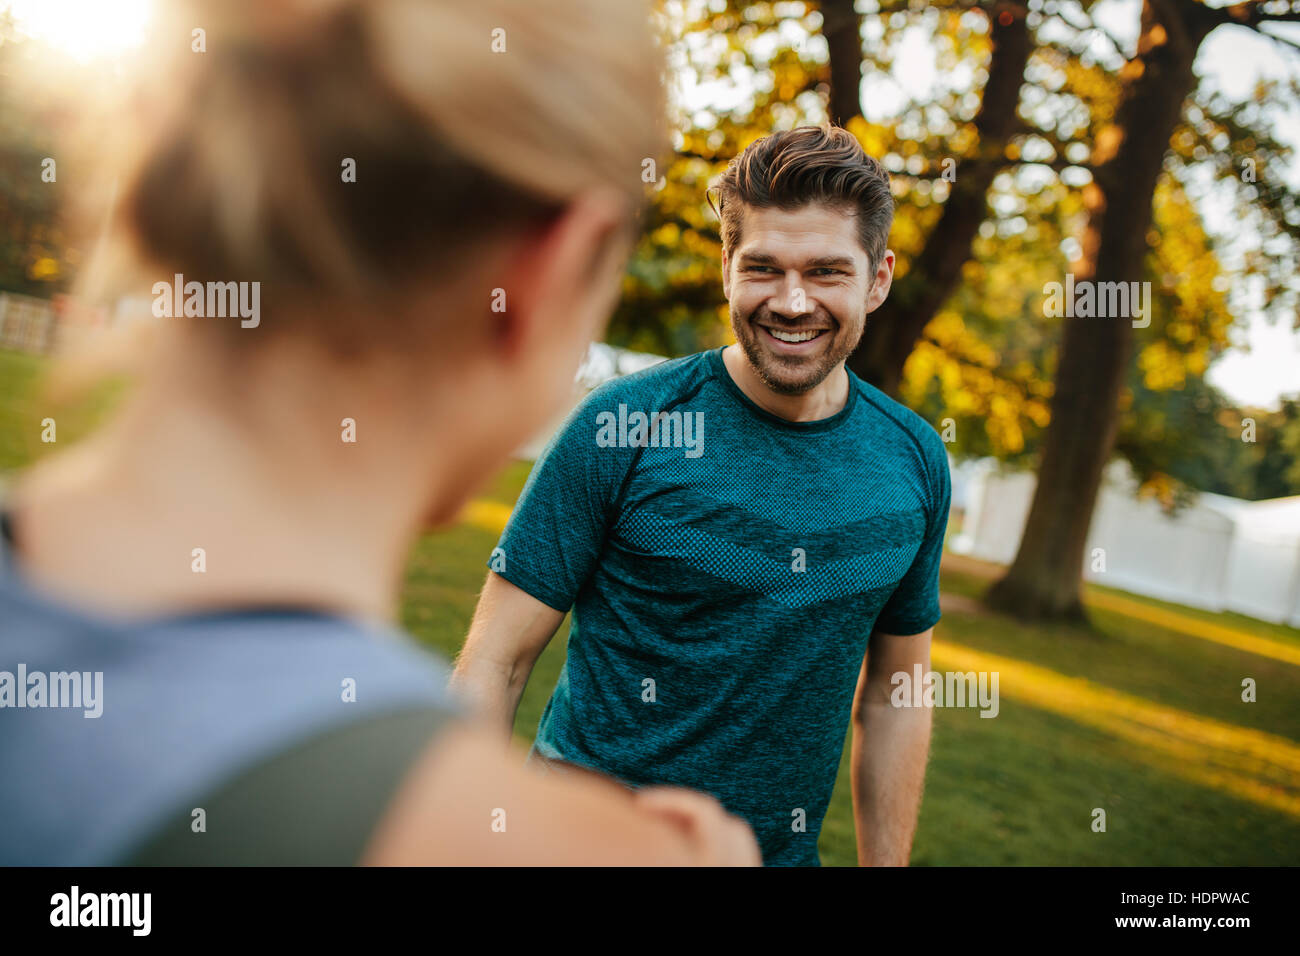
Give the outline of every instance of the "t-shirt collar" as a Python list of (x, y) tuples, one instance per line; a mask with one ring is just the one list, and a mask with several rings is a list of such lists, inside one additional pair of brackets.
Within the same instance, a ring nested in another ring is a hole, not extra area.
[(849, 392), (843, 408), (827, 418), (810, 421), (791, 421), (766, 410), (753, 401), (735, 382), (725, 364), (722, 353), (725, 346), (711, 350), (708, 354), (710, 364), (715, 374), (733, 396), (752, 414), (767, 424), (797, 432), (817, 432), (835, 428), (848, 419), (856, 403), (858, 390), (855, 385), (853, 373), (846, 369), (849, 379)]

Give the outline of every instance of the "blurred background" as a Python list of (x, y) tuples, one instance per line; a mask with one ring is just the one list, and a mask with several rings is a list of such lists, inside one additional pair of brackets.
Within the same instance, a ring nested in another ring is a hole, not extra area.
[[(1222, 8), (1187, 0), (957, 2), (676, 0), (657, 7), (670, 58), (675, 154), (649, 170), (649, 214), (605, 342), (593, 345), (574, 394), (652, 363), (730, 342), (716, 221), (705, 199), (709, 183), (745, 145), (772, 130), (836, 120), (891, 171), (898, 213), (890, 245), (898, 257), (894, 288), (852, 361), (855, 372), (920, 413), (946, 440), (955, 487), (933, 658), (936, 671), (997, 671), (1003, 700), (996, 720), (971, 709), (940, 709), (914, 864), (1282, 864), (1300, 859), (1300, 160), (1300, 3), (1248, 2)], [(76, 394), (55, 387), (63, 356), (110, 353), (151, 320), (148, 295), (90, 293), (116, 195), (106, 158), (147, 103), (141, 96), (167, 55), (155, 31), (167, 0), (0, 0), (0, 476), (94, 429), (130, 382), (120, 373)], [(546, 434), (541, 434), (449, 528), (424, 538), (411, 556), (402, 621), (419, 638), (453, 656), (460, 647), (491, 550)], [(1067, 280), (1150, 283), (1150, 323), (1055, 315), (1048, 289)], [(846, 761), (821, 838), (826, 864), (856, 862)], [(521, 706), (515, 732), (530, 741), (564, 656), (557, 640), (539, 661)], [(58, 444), (41, 441), (45, 418), (58, 418)], [(1106, 809), (1107, 831), (1093, 830), (1094, 809)]]

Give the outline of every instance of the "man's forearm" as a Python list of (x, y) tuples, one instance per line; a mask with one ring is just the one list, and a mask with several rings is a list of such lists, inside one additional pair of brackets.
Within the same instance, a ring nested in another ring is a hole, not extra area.
[(517, 668), (505, 663), (495, 661), (483, 654), (463, 654), (457, 662), (450, 681), (451, 688), (466, 698), (482, 717), (492, 725), (503, 730), (507, 737), (513, 733), (513, 724), (527, 676), (515, 673)]
[(907, 865), (918, 818), (931, 735), (932, 708), (897, 708), (885, 701), (877, 700), (864, 707), (853, 727), (851, 758), (853, 802), (860, 865)]
[(470, 701), (484, 717), (510, 737), (519, 702), (535, 662), (563, 620), (563, 613), (547, 606), (494, 572), (488, 573), (465, 644), (457, 660), (450, 685)]

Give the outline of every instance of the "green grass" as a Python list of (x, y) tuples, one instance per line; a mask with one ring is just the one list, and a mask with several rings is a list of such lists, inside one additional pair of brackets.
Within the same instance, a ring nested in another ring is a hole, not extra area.
[[(1300, 667), (1198, 639), (1173, 629), (1131, 619), (1119, 613), (1090, 608), (1093, 630), (1067, 626), (1028, 625), (1002, 616), (988, 617), (952, 612), (936, 630), (936, 638), (1044, 666), (1068, 676), (1080, 677), (1162, 704), (1232, 724), (1279, 734), (1300, 742)], [(940, 583), (945, 591), (979, 594), (988, 583), (945, 569)], [(1221, 615), (1222, 623), (1275, 641), (1276, 627), (1238, 615)], [(1254, 704), (1244, 705), (1241, 700), (1241, 678), (1250, 676), (1267, 689)], [(1186, 614), (1187, 609), (1116, 590), (1129, 600)], [(1291, 628), (1292, 641), (1300, 635)]]
[[(1089, 726), (1004, 698), (999, 717), (990, 721), (971, 709), (936, 709), (927, 787), (913, 853), (913, 865), (1013, 864), (1226, 865), (1295, 863), (1300, 853), (1300, 820), (1174, 775), (1152, 765), (1140, 748)], [(935, 639), (1025, 661), (1143, 697), (1153, 702), (1241, 727), (1262, 729), (1300, 742), (1300, 669), (1112, 614), (1098, 614), (1096, 631), (1024, 625), (1002, 617), (952, 611), (937, 628)], [(422, 540), (411, 561), (404, 606), (405, 625), (449, 657), (460, 647), (496, 536), (463, 524)], [(847, 738), (845, 752), (819, 846), (826, 866), (856, 864)], [(524, 692), (514, 730), (523, 742), (530, 740), (563, 663), (565, 627), (542, 656)], [(517, 462), (498, 480), (488, 497), (507, 503), (526, 477), (527, 465)], [(985, 582), (945, 571), (944, 589), (978, 594)], [(1266, 691), (1255, 705), (1240, 702), (1239, 676), (1252, 675)], [(1107, 809), (1107, 833), (1092, 832), (1092, 809)], [(1274, 630), (1232, 615), (1232, 623), (1269, 636)]]
[[(933, 751), (913, 861), (919, 864), (1011, 863), (1016, 864), (1199, 865), (1294, 864), (1300, 857), (1300, 819), (1171, 774), (1142, 747), (1087, 725), (1085, 714), (1077, 721), (1017, 703), (1004, 691), (998, 719), (981, 719), (974, 710), (936, 709)], [(1300, 741), (1300, 668), (1111, 613), (1093, 611), (1094, 629), (1026, 625), (1002, 616), (949, 611), (936, 629), (936, 640), (1017, 659), (1199, 717)], [(942, 585), (948, 591), (982, 591), (988, 583), (944, 570)], [(1224, 622), (1270, 637), (1274, 630), (1253, 619), (1224, 615)], [(1252, 675), (1262, 690), (1257, 703), (1242, 703), (1240, 679)], [(1092, 833), (1089, 813), (1095, 806), (1107, 809), (1107, 833)], [(1285, 790), (1300, 796), (1300, 780), (1292, 775)]]
[[(983, 719), (975, 709), (936, 709), (927, 785), (913, 855), (913, 865), (1232, 865), (1295, 864), (1300, 858), (1300, 813), (1277, 809), (1223, 787), (1190, 781), (1174, 762), (1088, 722), (1089, 714), (1036, 709), (1004, 689), (997, 719)], [(947, 612), (935, 633), (939, 642), (1020, 661), (1132, 695), (1175, 711), (1300, 742), (1300, 667), (1197, 638), (1171, 625), (1159, 627), (1115, 612), (1094, 610), (1094, 629), (1030, 625), (973, 610)], [(423, 643), (451, 658), (461, 646), (497, 535), (467, 523), (422, 538), (410, 555), (402, 605), (402, 623)], [(32, 397), (41, 362), (0, 351), (0, 468), (18, 466), (42, 449), (33, 444), (43, 410)], [(846, 734), (845, 754), (820, 843), (825, 865), (853, 865), (856, 861)], [(563, 662), (567, 624), (541, 657), (524, 692), (514, 730), (523, 742), (530, 740)], [(1125, 598), (1283, 643), (1300, 642), (1300, 632), (1237, 615), (1218, 615), (1125, 594)], [(529, 465), (516, 462), (493, 480), (480, 497), (511, 505), (526, 478)], [(975, 597), (988, 586), (984, 579), (944, 570), (944, 591)], [(1240, 681), (1254, 676), (1260, 690), (1257, 704), (1240, 702)], [(1293, 775), (1274, 789), (1291, 798), (1300, 797), (1300, 781)], [(1092, 810), (1106, 809), (1107, 833), (1092, 832)]]
[(37, 358), (19, 353), (0, 350), (0, 470), (16, 468), (25, 463), (36, 453), (35, 443), (39, 442), (41, 415), (37, 414), (35, 394), (42, 363)]
[[(913, 853), (913, 865), (1238, 865), (1295, 863), (1300, 856), (1300, 819), (1177, 776), (1153, 764), (1143, 749), (1091, 726), (1008, 700), (1004, 694), (998, 719), (985, 719), (972, 709), (936, 709), (927, 787)], [(998, 616), (950, 611), (935, 632), (938, 640), (1024, 661), (1193, 714), (1300, 740), (1300, 668), (1105, 612), (1094, 613), (1095, 629), (1031, 626)], [(496, 536), (466, 524), (423, 539), (411, 561), (404, 607), (407, 627), (448, 656), (460, 647)], [(856, 857), (846, 734), (844, 757), (819, 844), (824, 865), (855, 865)], [(523, 694), (515, 730), (522, 742), (530, 741), (563, 662), (565, 627), (543, 654)], [(484, 496), (509, 505), (527, 477), (527, 464), (514, 463)], [(1239, 615), (1196, 615), (1273, 639), (1300, 635)], [(988, 584), (973, 576), (944, 571), (943, 588), (954, 593), (978, 595)], [(1263, 690), (1257, 704), (1240, 701), (1240, 676), (1254, 676)], [(1092, 810), (1099, 806), (1107, 811), (1107, 833), (1092, 832)], [(1289, 792), (1300, 796), (1300, 780), (1293, 780)]]
[[(487, 560), (497, 543), (497, 535), (469, 524), (461, 524), (445, 531), (425, 536), (415, 547), (408, 563), (402, 606), (402, 625), (422, 641), (451, 659), (459, 652), (467, 632), (476, 600), (487, 572)], [(558, 679), (564, 660), (568, 629), (567, 616), (559, 631), (537, 661), (517, 713), (514, 729), (521, 742), (531, 742), (550, 692)], [(514, 462), (481, 493), (480, 497), (512, 506), (529, 472), (530, 462)]]
[[(90, 388), (88, 394), (77, 398), (52, 398), (45, 384), (46, 361), (36, 356), (0, 349), (0, 473), (23, 466), (41, 455), (71, 443), (90, 432), (103, 419), (125, 387), (122, 378), (110, 378)], [(46, 418), (54, 421), (54, 442), (43, 442)]]

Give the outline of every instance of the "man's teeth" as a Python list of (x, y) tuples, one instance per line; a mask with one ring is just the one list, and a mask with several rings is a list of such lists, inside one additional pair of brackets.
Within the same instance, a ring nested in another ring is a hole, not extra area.
[(767, 330), (776, 338), (781, 341), (789, 343), (799, 343), (811, 340), (821, 334), (823, 330), (810, 330), (802, 332), (793, 333), (774, 329)]

